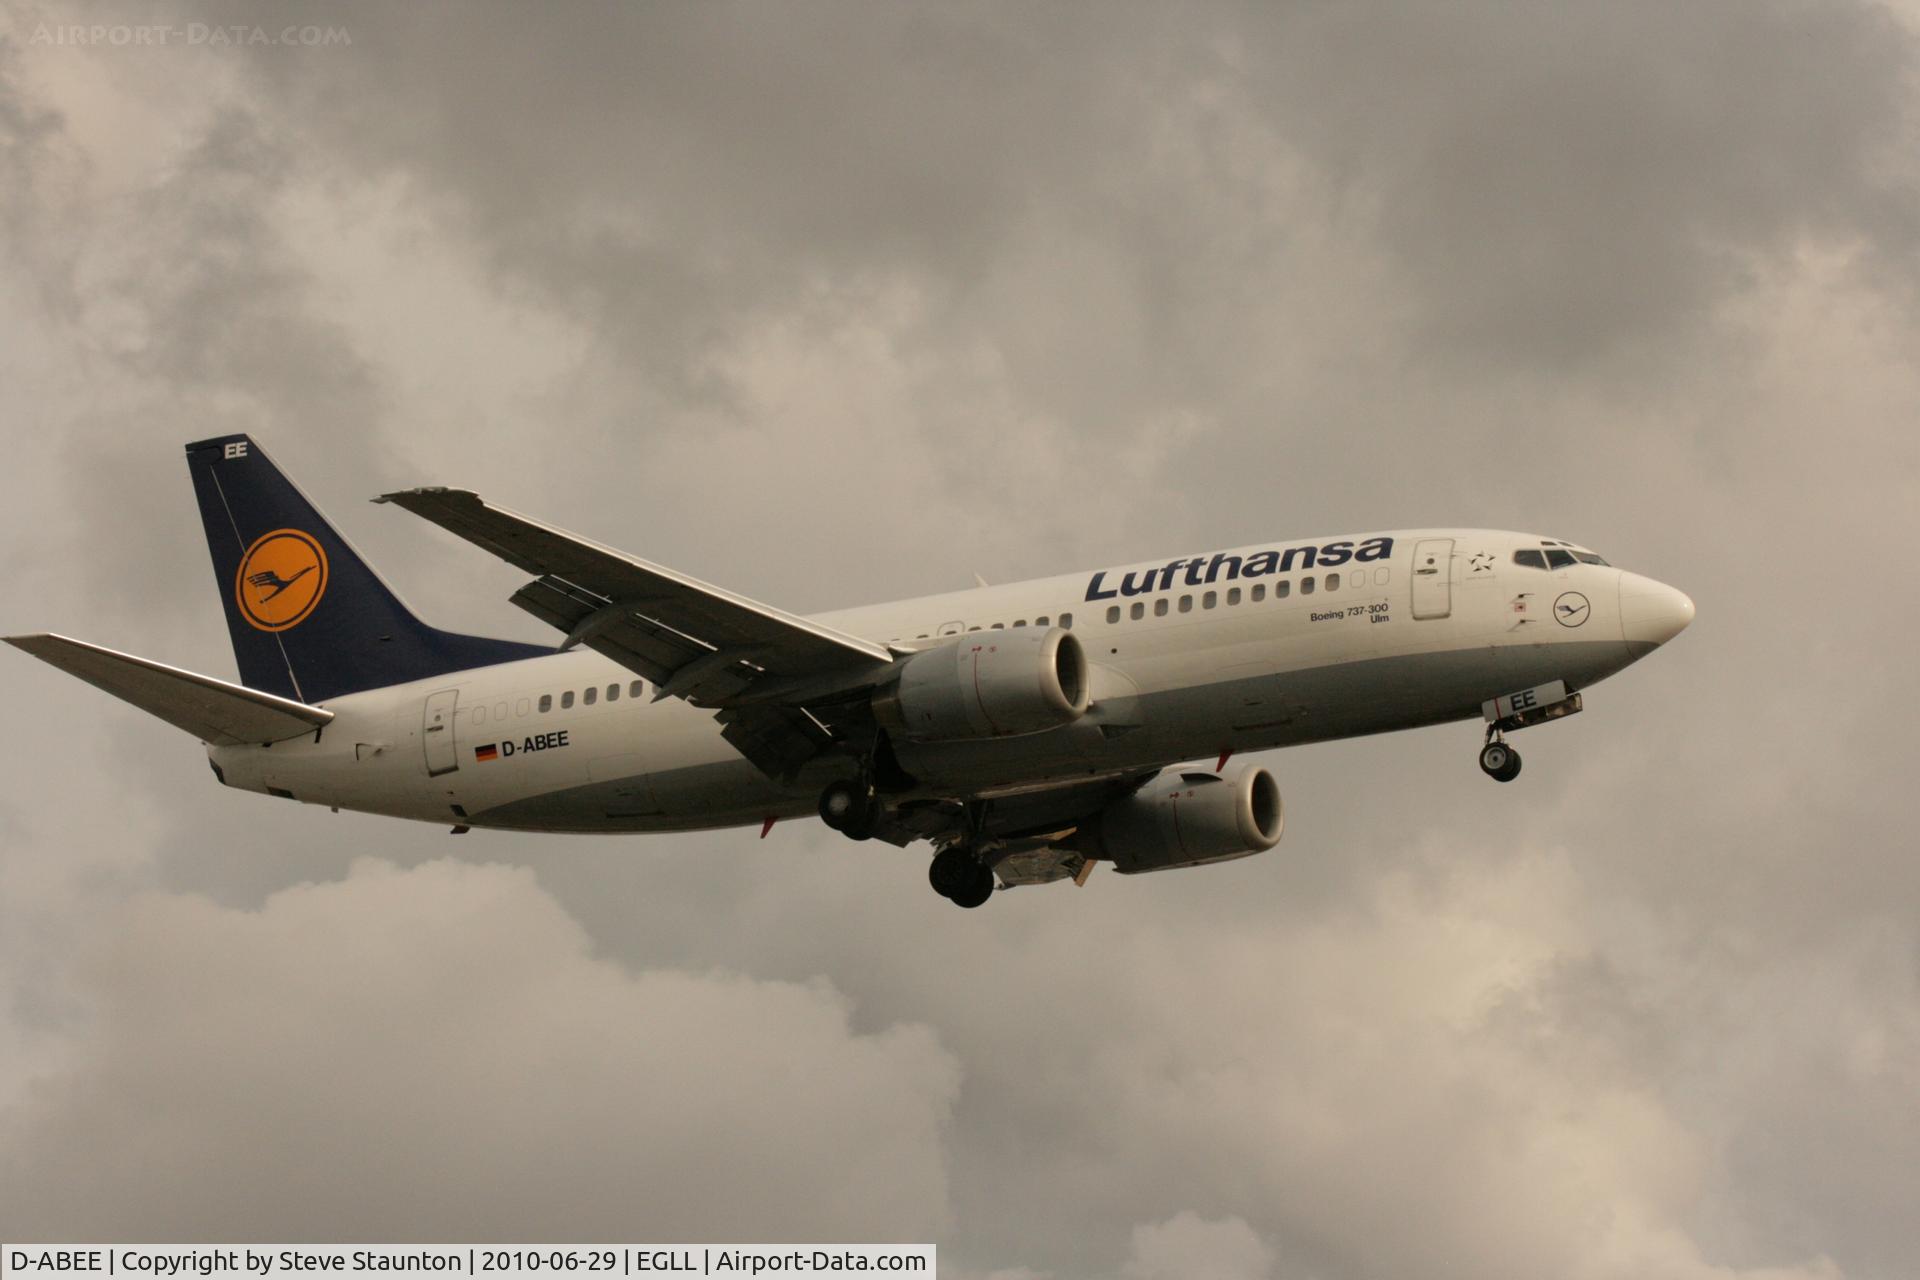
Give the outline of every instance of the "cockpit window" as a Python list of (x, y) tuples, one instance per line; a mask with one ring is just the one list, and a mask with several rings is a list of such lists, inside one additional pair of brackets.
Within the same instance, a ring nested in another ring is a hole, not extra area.
[(1513, 561), (1519, 565), (1543, 570), (1547, 567), (1543, 551), (1530, 549), (1516, 550), (1513, 555)]
[(1582, 563), (1603, 566), (1607, 566), (1608, 562), (1598, 555), (1590, 552), (1580, 551), (1574, 551), (1574, 555), (1576, 560)]
[(1546, 553), (1549, 568), (1557, 569), (1568, 567), (1575, 563), (1574, 557), (1571, 552), (1559, 549), (1549, 549)]

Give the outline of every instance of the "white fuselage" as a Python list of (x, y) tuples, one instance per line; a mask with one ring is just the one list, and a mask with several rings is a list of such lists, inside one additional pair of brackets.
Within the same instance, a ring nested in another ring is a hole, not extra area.
[[(1515, 563), (1514, 552), (1544, 545), (1536, 535), (1480, 530), (1395, 531), (1380, 559), (1261, 570), (1267, 547), (965, 591), (819, 615), (819, 623), (904, 650), (932, 647), (957, 634), (1022, 626), (1070, 626), (1091, 664), (1092, 708), (1072, 725), (1020, 737), (900, 747), (901, 763), (934, 794), (988, 796), (1092, 777), (1117, 776), (1178, 761), (1473, 718), (1487, 699), (1557, 679), (1581, 689), (1621, 669), (1684, 627), (1692, 605), (1673, 588), (1601, 563), (1538, 569)], [(784, 782), (768, 777), (724, 741), (712, 713), (656, 692), (592, 650), (578, 649), (335, 698), (325, 704), (337, 718), (315, 735), (261, 747), (209, 747), (210, 758), (226, 784), (342, 808), (452, 824), (555, 831), (660, 831), (731, 826), (812, 812), (822, 784), (847, 771), (847, 758), (829, 753)], [(1362, 539), (1281, 544), (1353, 547)]]

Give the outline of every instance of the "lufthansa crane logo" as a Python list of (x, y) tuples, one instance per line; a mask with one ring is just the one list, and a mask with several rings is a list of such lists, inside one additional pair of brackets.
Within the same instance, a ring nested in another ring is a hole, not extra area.
[(1560, 595), (1554, 603), (1553, 616), (1563, 626), (1571, 628), (1582, 626), (1590, 615), (1590, 601), (1580, 592), (1567, 592)]
[(262, 631), (277, 632), (296, 626), (310, 615), (327, 589), (328, 561), (318, 541), (306, 532), (282, 528), (259, 537), (245, 550), (236, 578), (236, 599), (241, 615), (252, 626)]

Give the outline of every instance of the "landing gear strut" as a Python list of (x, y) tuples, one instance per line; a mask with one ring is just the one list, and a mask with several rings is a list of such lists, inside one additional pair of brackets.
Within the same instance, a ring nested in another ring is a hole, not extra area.
[(827, 785), (820, 795), (818, 807), (821, 819), (829, 827), (854, 840), (870, 839), (879, 813), (878, 798), (872, 785), (865, 781), (838, 780)]
[(1487, 741), (1479, 756), (1479, 764), (1482, 770), (1497, 781), (1510, 782), (1519, 775), (1522, 765), (1521, 756), (1505, 743), (1496, 727), (1490, 727)]

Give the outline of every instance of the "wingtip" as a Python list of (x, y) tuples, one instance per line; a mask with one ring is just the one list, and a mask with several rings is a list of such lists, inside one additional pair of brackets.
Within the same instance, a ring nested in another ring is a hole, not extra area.
[(427, 498), (476, 497), (469, 491), (442, 486), (422, 486), (381, 494), (369, 500), (376, 504), (392, 503), (404, 506), (408, 505), (408, 500), (415, 500)]
[(394, 503), (405, 506), (406, 499), (445, 494), (450, 491), (444, 486), (423, 486), (384, 493), (370, 500), (376, 504)]

